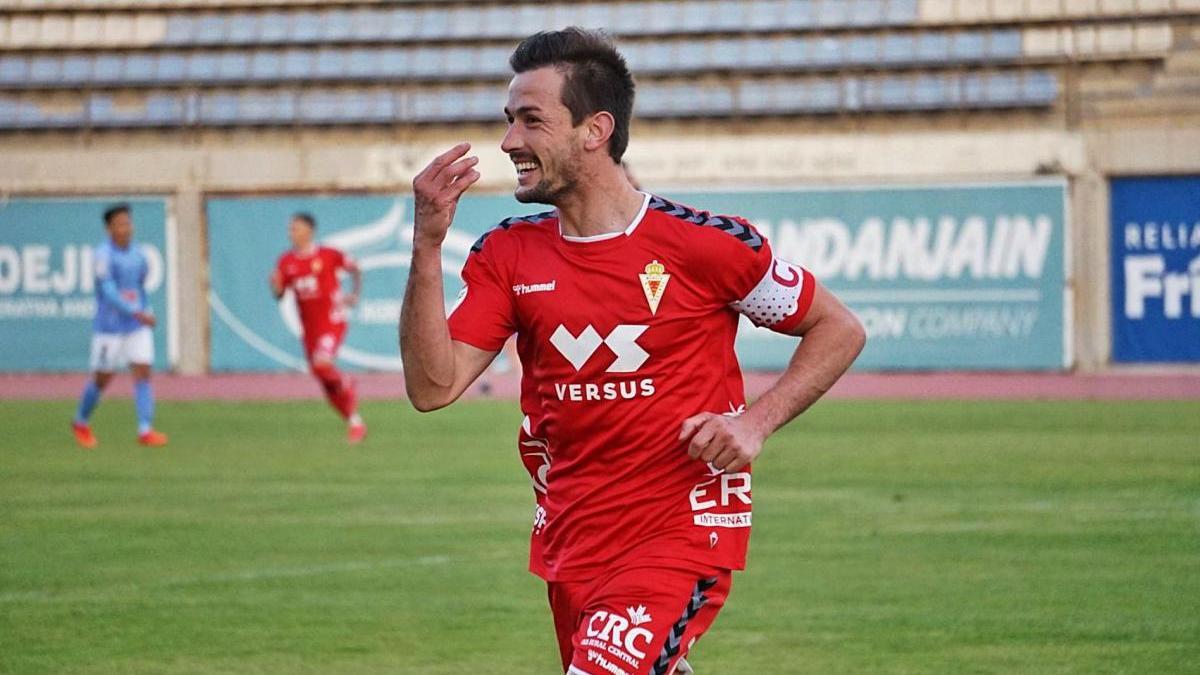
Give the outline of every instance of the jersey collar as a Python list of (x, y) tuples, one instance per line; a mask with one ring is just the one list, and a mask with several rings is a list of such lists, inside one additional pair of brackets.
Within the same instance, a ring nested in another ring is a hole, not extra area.
[(622, 231), (607, 233), (584, 237), (567, 235), (562, 232), (561, 219), (559, 223), (559, 233), (562, 239), (574, 243), (591, 243), (605, 241), (624, 236), (629, 236), (634, 232), (643, 219), (647, 211), (650, 200), (650, 194), (643, 192), (643, 201), (641, 207), (628, 226)]

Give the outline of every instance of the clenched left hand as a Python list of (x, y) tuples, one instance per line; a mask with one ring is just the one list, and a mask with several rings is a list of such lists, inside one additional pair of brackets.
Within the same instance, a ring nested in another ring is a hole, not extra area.
[(739, 471), (755, 459), (761, 452), (765, 437), (745, 419), (705, 412), (693, 416), (682, 422), (679, 441), (689, 441), (688, 453), (692, 458), (711, 463), (714, 468), (728, 472)]

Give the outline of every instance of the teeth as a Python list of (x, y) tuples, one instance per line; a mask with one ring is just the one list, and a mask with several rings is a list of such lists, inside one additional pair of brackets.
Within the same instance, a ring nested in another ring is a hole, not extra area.
[(529, 171), (534, 170), (537, 166), (536, 162), (519, 162), (515, 164), (516, 169), (520, 172)]

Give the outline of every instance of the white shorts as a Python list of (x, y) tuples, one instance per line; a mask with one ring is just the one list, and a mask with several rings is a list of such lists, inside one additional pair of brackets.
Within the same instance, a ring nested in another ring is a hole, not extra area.
[(154, 343), (152, 330), (148, 327), (142, 327), (128, 334), (106, 333), (97, 333), (93, 335), (91, 346), (90, 365), (91, 371), (108, 373), (123, 369), (131, 364), (146, 365), (152, 364), (154, 360)]

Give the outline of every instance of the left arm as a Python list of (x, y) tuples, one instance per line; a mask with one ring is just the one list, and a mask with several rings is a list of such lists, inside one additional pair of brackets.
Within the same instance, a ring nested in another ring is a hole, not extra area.
[(808, 408), (827, 392), (850, 366), (865, 345), (866, 335), (861, 323), (839, 300), (813, 279), (815, 285), (812, 305), (800, 323), (787, 332), (803, 338), (780, 379), (739, 417), (730, 417), (707, 412), (692, 416), (683, 422), (679, 437), (680, 441), (689, 441), (688, 452), (691, 457), (712, 463), (715, 468), (731, 472), (739, 471), (758, 456), (767, 437)]
[(343, 269), (350, 275), (352, 282), (352, 290), (350, 294), (344, 298), (344, 304), (348, 307), (354, 307), (358, 302), (360, 298), (362, 286), (362, 276), (361, 269), (353, 259), (349, 258), (345, 258), (343, 264)]

